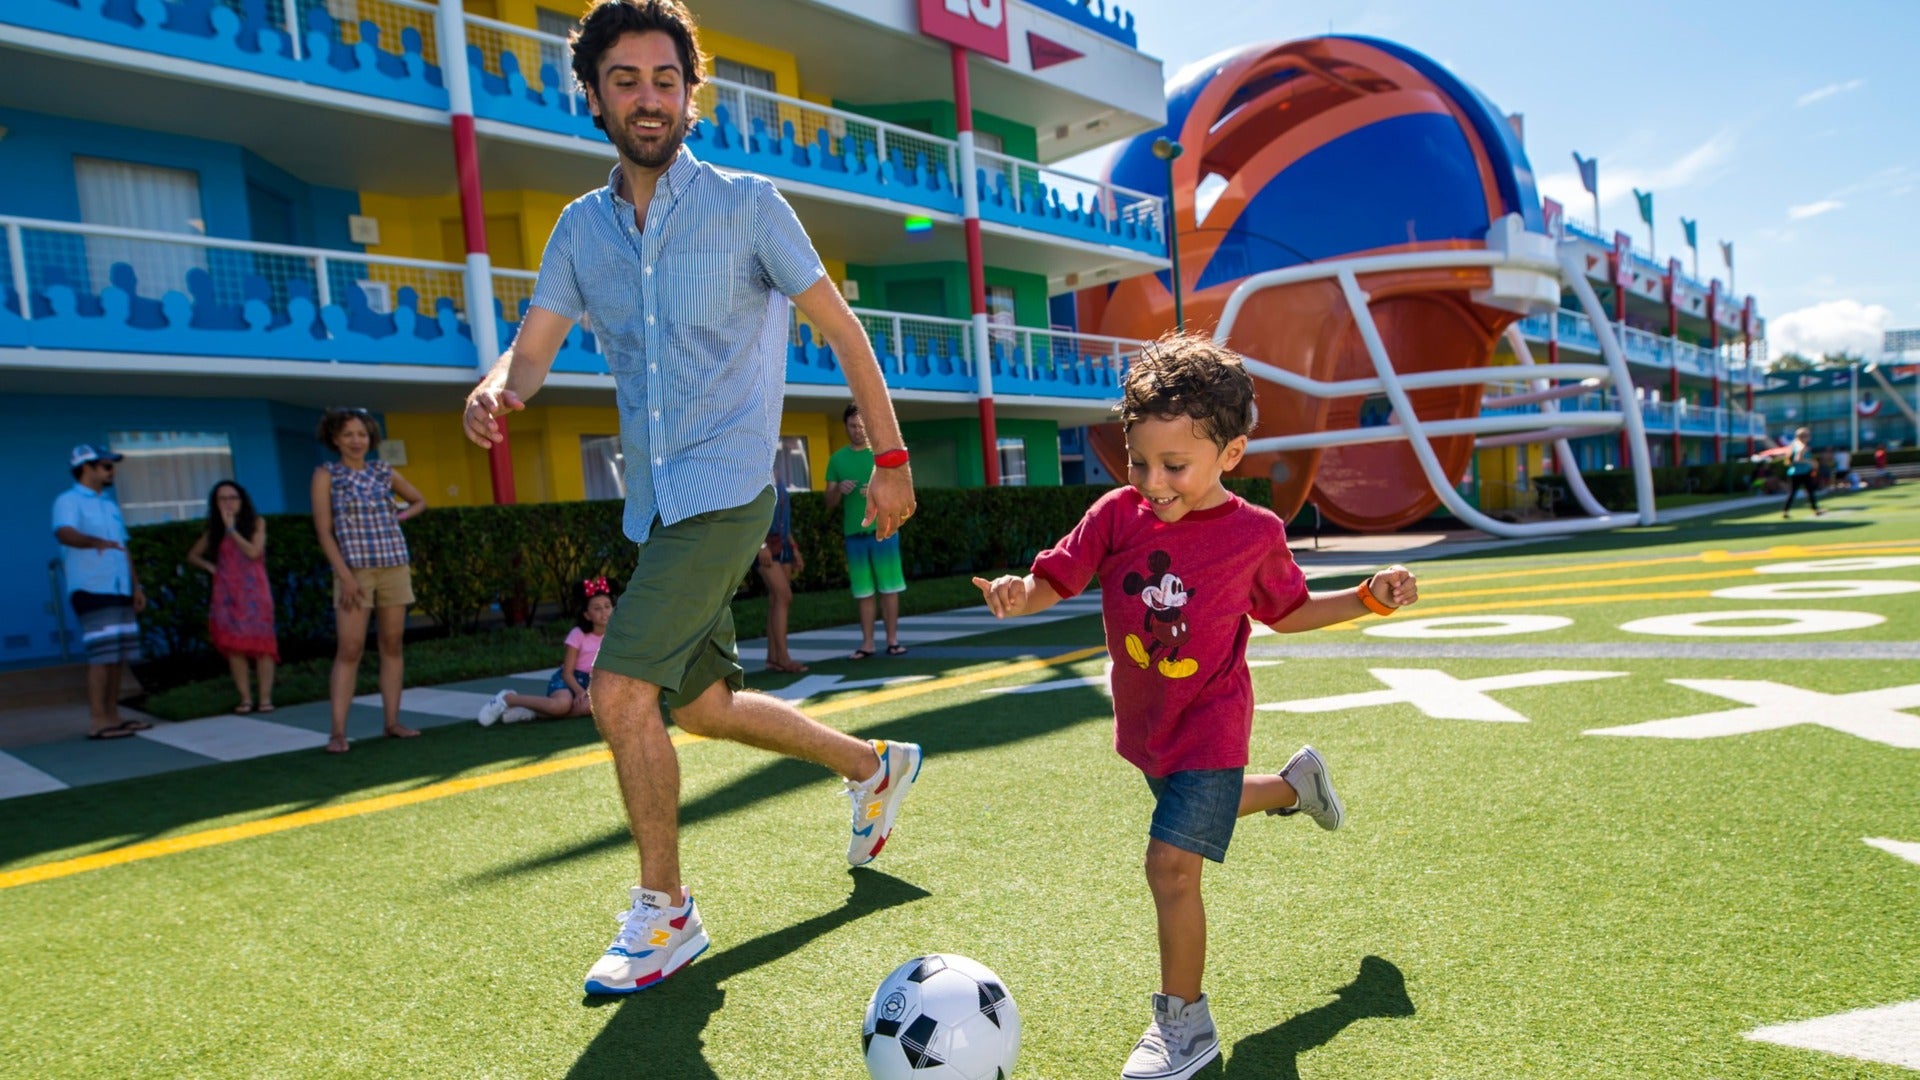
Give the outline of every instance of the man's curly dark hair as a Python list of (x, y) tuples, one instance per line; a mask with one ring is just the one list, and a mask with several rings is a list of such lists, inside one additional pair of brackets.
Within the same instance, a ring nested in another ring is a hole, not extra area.
[(1123, 426), (1130, 428), (1141, 420), (1186, 418), (1192, 421), (1198, 434), (1224, 448), (1235, 438), (1251, 434), (1255, 425), (1254, 386), (1240, 355), (1202, 335), (1169, 333), (1147, 345), (1122, 378), (1123, 397), (1118, 409)]
[[(658, 31), (665, 33), (675, 42), (688, 98), (690, 118), (698, 117), (692, 93), (704, 80), (705, 55), (700, 50), (695, 20), (687, 8), (676, 0), (599, 0), (587, 12), (569, 36), (573, 51), (572, 67), (575, 78), (583, 88), (591, 88), (599, 97), (598, 66), (605, 53), (625, 34)], [(595, 127), (605, 130), (602, 116), (593, 116)]]

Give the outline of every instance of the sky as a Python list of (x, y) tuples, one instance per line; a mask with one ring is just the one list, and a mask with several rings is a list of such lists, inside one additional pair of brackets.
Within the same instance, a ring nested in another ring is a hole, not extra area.
[[(1339, 33), (1385, 37), (1425, 53), (1473, 85), (1504, 112), (1524, 114), (1526, 147), (1543, 196), (1557, 198), (1573, 217), (1590, 223), (1595, 213), (1570, 154), (1599, 158), (1600, 226), (1629, 231), (1642, 251), (1649, 240), (1630, 189), (1654, 192), (1657, 258), (1676, 254), (1691, 268), (1678, 218), (1698, 220), (1700, 276), (1728, 279), (1717, 241), (1733, 241), (1737, 292), (1753, 294), (1767, 325), (1770, 355), (1847, 351), (1877, 358), (1886, 328), (1920, 328), (1920, 0), (1825, 0), (1814, 5), (1773, 0), (1612, 0), (1574, 4), (1497, 0), (1119, 0), (1135, 14), (1141, 50), (1161, 59), (1169, 80), (1186, 65), (1239, 45)], [(1097, 176), (1103, 156), (1078, 159), (1069, 168)]]

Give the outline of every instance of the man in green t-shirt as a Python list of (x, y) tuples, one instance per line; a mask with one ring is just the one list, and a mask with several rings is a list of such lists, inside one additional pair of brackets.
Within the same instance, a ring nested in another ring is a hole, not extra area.
[(906, 655), (907, 648), (898, 641), (899, 594), (905, 590), (898, 533), (878, 541), (873, 526), (862, 524), (866, 514), (866, 485), (874, 470), (874, 458), (857, 405), (849, 404), (842, 415), (850, 444), (833, 452), (829, 459), (825, 490), (828, 507), (843, 506), (843, 533), (852, 594), (857, 599), (863, 638), (861, 646), (850, 654), (849, 659), (862, 660), (875, 653), (876, 603), (885, 625), (888, 656)]

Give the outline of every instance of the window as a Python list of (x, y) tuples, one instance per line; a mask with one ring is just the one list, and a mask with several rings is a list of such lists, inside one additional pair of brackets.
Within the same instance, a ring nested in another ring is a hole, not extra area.
[(781, 436), (775, 459), (775, 476), (790, 490), (812, 490), (808, 439), (804, 436)]
[(1007, 286), (989, 285), (986, 289), (986, 308), (990, 330), (990, 339), (997, 346), (1010, 350), (1015, 340), (1013, 328), (1016, 324), (1015, 307), (1015, 294), (1013, 288)]
[(973, 133), (976, 150), (999, 154), (1004, 153), (1004, 141), (1000, 135), (980, 130), (976, 128)]
[(233, 477), (230, 446), (227, 434), (198, 432), (121, 432), (109, 433), (109, 445), (114, 452), (124, 455), (115, 476), (122, 512), (128, 526), (203, 517), (208, 493), (216, 482)]
[[(76, 156), (75, 173), (82, 223), (197, 236), (205, 232), (197, 172)], [(96, 292), (111, 284), (110, 273), (114, 263), (125, 263), (133, 270), (140, 295), (156, 298), (171, 290), (185, 293), (187, 271), (206, 266), (204, 250), (198, 244), (88, 236), (86, 240), (88, 284)]]
[(626, 494), (623, 475), (624, 457), (619, 437), (615, 435), (582, 435), (580, 439), (586, 498), (592, 500), (624, 498)]
[(1027, 471), (1024, 441), (1017, 438), (999, 438), (997, 443), (1002, 486), (1027, 486)]
[[(765, 136), (774, 139), (783, 137), (778, 103), (766, 97), (746, 94), (731, 88), (716, 87), (716, 104), (726, 106), (732, 121), (745, 134), (751, 135), (753, 121), (759, 120), (765, 129)], [(776, 92), (775, 74), (771, 71), (723, 58), (714, 58), (714, 71), (716, 78), (772, 94)], [(811, 142), (812, 132), (796, 130), (796, 139)]]
[[(563, 91), (570, 94), (579, 92), (571, 73), (571, 50), (568, 46), (544, 42), (540, 46), (540, 65), (553, 67), (559, 85)], [(540, 32), (564, 38), (578, 25), (578, 19), (560, 12), (536, 7), (536, 27)], [(528, 72), (530, 82), (540, 82), (543, 89), (547, 89), (540, 72)]]

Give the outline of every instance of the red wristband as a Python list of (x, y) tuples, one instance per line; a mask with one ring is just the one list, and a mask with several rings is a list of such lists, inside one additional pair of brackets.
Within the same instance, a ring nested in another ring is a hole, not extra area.
[(905, 447), (891, 450), (876, 454), (874, 461), (875, 466), (879, 468), (892, 469), (906, 465), (909, 461), (909, 453)]

